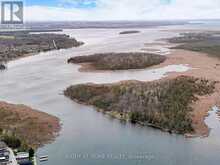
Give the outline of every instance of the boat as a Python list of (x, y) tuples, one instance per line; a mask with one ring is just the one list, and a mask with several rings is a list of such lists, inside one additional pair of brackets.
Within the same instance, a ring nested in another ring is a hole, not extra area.
[(48, 161), (48, 155), (44, 155), (46, 156), (40, 156), (39, 159), (40, 162), (47, 161)]

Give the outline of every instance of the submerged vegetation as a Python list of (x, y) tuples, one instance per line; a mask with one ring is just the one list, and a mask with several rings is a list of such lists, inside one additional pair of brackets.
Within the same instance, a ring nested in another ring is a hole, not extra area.
[(95, 106), (107, 113), (116, 112), (119, 114), (120, 118), (124, 118), (134, 123), (153, 126), (164, 130), (183, 134), (186, 133), (191, 133), (195, 130), (192, 125), (191, 103), (197, 100), (197, 96), (209, 94), (213, 92), (215, 86), (215, 82), (210, 82), (204, 79), (200, 79), (186, 76), (181, 76), (174, 79), (168, 80), (164, 80), (160, 82), (150, 82), (128, 81), (115, 84), (106, 84), (102, 85), (90, 84), (83, 84), (71, 86), (65, 90), (64, 94), (73, 100), (86, 104)]
[(88, 63), (94, 68), (100, 70), (117, 70), (136, 69), (141, 69), (155, 65), (159, 64), (165, 61), (166, 57), (161, 55), (145, 53), (135, 52), (137, 53), (114, 53), (96, 54), (88, 56), (79, 56), (68, 59), (68, 63), (73, 63), (77, 64), (84, 63)]

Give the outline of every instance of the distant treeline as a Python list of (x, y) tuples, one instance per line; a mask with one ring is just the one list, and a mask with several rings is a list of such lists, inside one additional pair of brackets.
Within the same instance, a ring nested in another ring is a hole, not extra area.
[(220, 57), (220, 33), (218, 32), (208, 32), (204, 33), (182, 33), (180, 37), (176, 37), (169, 39), (169, 42), (173, 43), (177, 43), (180, 44), (172, 49), (183, 49), (187, 50), (200, 52), (205, 53), (212, 56), (219, 57)]
[(75, 38), (70, 38), (70, 36), (63, 34), (44, 33), (40, 34), (32, 34), (26, 31), (13, 31), (11, 32), (1, 32), (0, 35), (0, 62), (6, 62), (10, 60), (22, 57), (29, 54), (36, 54), (36, 53), (48, 51), (56, 49), (64, 49), (79, 46), (83, 44), (82, 42), (78, 42)]

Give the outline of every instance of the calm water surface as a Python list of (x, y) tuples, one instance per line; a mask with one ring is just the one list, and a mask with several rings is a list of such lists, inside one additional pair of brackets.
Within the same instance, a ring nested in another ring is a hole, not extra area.
[[(151, 43), (158, 39), (178, 35), (170, 31), (160, 31), (160, 29), (142, 29), (140, 34), (123, 35), (119, 36), (118, 33), (124, 29), (85, 29), (81, 30), (65, 30), (65, 33), (87, 43), (79, 48), (74, 48), (66, 50), (53, 51), (36, 56), (17, 60), (9, 63), (9, 70), (0, 73), (0, 100), (16, 103), (21, 103), (59, 117), (61, 119), (62, 129), (58, 138), (51, 144), (49, 144), (38, 150), (38, 155), (49, 155), (49, 161), (38, 164), (53, 165), (61, 164), (66, 165), (133, 165), (148, 165), (205, 165), (210, 164), (217, 165), (220, 161), (220, 143), (219, 136), (220, 128), (216, 126), (219, 122), (216, 118), (214, 111), (210, 112), (210, 116), (206, 121), (214, 131), (208, 138), (185, 139), (183, 136), (173, 135), (149, 128), (145, 128), (123, 123), (97, 112), (91, 107), (77, 104), (62, 95), (63, 90), (70, 85), (74, 84), (90, 82), (99, 83), (105, 83), (116, 82), (122, 80), (134, 79), (146, 81), (155, 80), (160, 78), (173, 71), (183, 72), (190, 69), (187, 64), (179, 65), (173, 65), (158, 69), (152, 70), (139, 70), (98, 73), (81, 73), (78, 71), (79, 65), (67, 65), (66, 60), (70, 57), (80, 55), (86, 55), (98, 52), (113, 52), (140, 51), (145, 47), (144, 43)], [(161, 48), (161, 53), (167, 53), (168, 48)], [(154, 46), (158, 49), (158, 44)], [(161, 41), (155, 41), (160, 43)]]

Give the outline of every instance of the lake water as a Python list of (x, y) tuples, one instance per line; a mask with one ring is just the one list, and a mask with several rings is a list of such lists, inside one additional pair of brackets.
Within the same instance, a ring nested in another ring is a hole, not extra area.
[[(0, 100), (7, 101), (13, 103), (25, 104), (58, 117), (61, 119), (62, 129), (59, 136), (54, 142), (43, 147), (38, 150), (38, 155), (49, 155), (49, 161), (38, 163), (48, 165), (56, 165), (60, 164), (67, 165), (144, 165), (205, 165), (210, 164), (217, 165), (220, 161), (220, 127), (215, 125), (220, 124), (216, 116), (215, 111), (210, 112), (210, 116), (206, 121), (213, 130), (209, 138), (201, 138), (187, 139), (182, 136), (165, 133), (155, 129), (137, 126), (128, 123), (126, 124), (97, 112), (91, 107), (78, 104), (63, 96), (63, 90), (70, 85), (74, 84), (90, 82), (99, 83), (106, 83), (117, 82), (121, 80), (129, 80), (133, 79), (147, 81), (158, 79), (173, 71), (183, 72), (190, 69), (187, 64), (179, 65), (173, 65), (162, 68), (151, 70), (146, 69), (138, 70), (91, 73), (80, 73), (78, 65), (67, 64), (66, 62), (69, 57), (80, 55), (86, 55), (99, 52), (117, 52), (140, 51), (145, 47), (145, 43), (151, 43), (156, 42), (155, 46), (158, 50), (158, 43), (163, 45), (163, 41), (156, 41), (161, 38), (171, 37), (178, 34), (171, 31), (161, 31), (163, 28), (141, 29), (142, 32), (138, 34), (122, 35), (117, 34), (126, 29), (100, 29), (66, 30), (63, 32), (75, 37), (79, 40), (84, 41), (86, 44), (82, 47), (43, 53), (37, 56), (29, 57), (10, 62), (8, 66), (8, 70), (0, 73)], [(169, 50), (165, 47), (160, 47), (162, 54), (166, 54)], [(181, 28), (175, 26), (171, 29)]]

